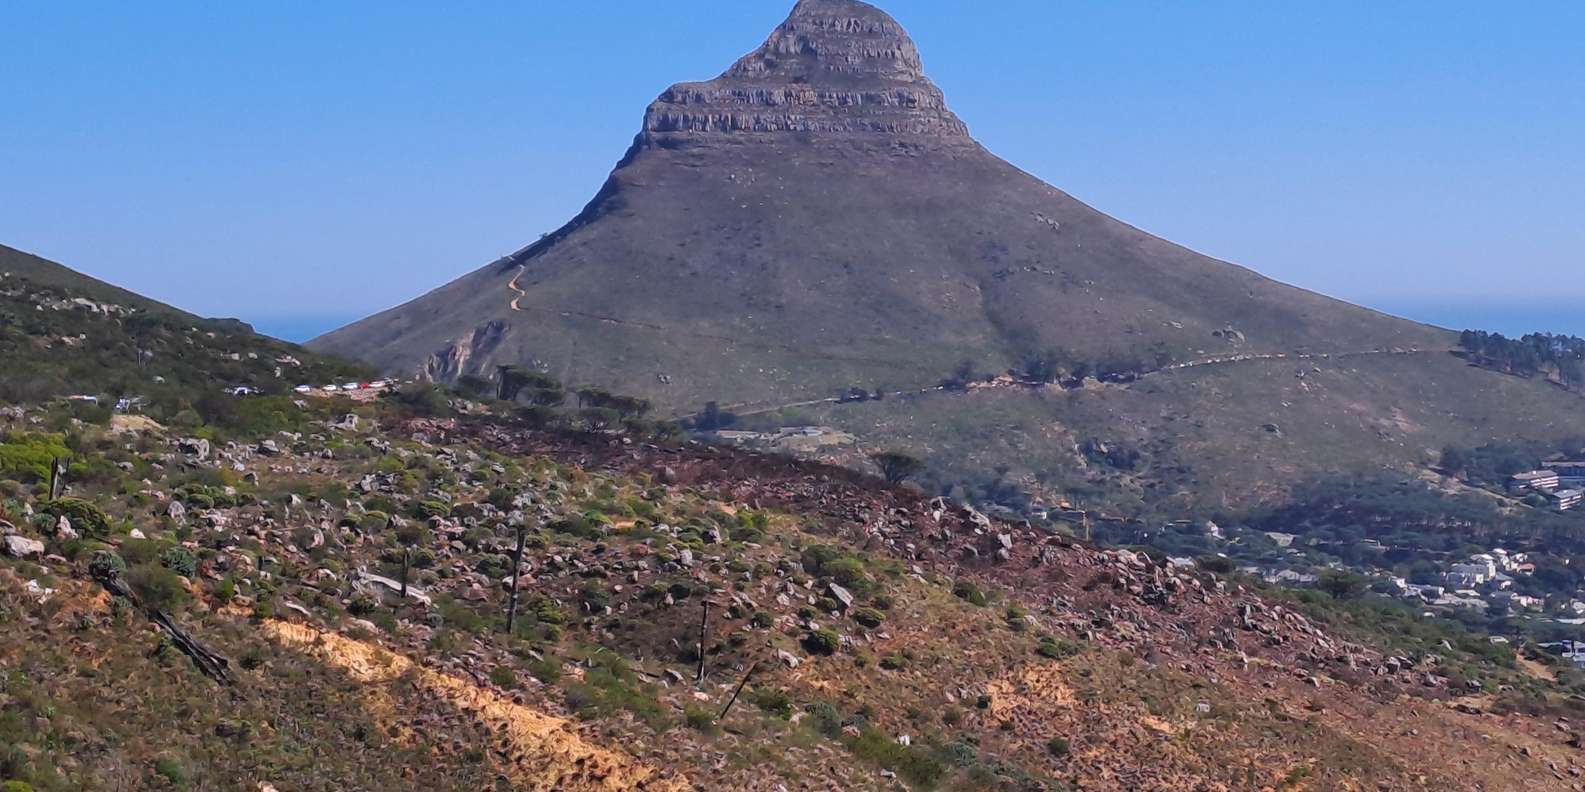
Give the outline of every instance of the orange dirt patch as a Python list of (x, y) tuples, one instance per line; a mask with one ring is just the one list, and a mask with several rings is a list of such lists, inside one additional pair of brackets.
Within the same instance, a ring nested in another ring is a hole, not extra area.
[(278, 643), (314, 655), (358, 681), (373, 686), (374, 710), (386, 710), (389, 702), (387, 687), (405, 678), (458, 709), (476, 716), (516, 746), (518, 760), (506, 769), (521, 789), (548, 792), (682, 792), (693, 789), (685, 779), (663, 777), (659, 772), (623, 754), (596, 746), (584, 740), (566, 720), (545, 714), (466, 681), (419, 666), (408, 659), (379, 647), (308, 626), (273, 620), (264, 625), (265, 633)]

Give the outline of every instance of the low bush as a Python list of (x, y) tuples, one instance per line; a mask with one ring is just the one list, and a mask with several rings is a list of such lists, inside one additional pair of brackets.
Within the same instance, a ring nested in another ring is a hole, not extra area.
[(78, 498), (61, 498), (44, 505), (43, 512), (56, 517), (65, 516), (71, 523), (73, 528), (85, 536), (98, 539), (107, 539), (111, 532), (110, 519), (103, 509), (92, 503)]
[(976, 606), (984, 606), (988, 604), (988, 599), (981, 589), (972, 581), (964, 579), (956, 581), (953, 587), (953, 594), (959, 598)]
[(856, 622), (865, 627), (872, 629), (877, 628), (885, 621), (885, 615), (878, 610), (871, 608), (858, 608), (852, 612), (851, 616)]
[(840, 647), (840, 637), (834, 631), (827, 629), (820, 629), (809, 632), (802, 640), (802, 644), (809, 653), (824, 656), (833, 655)]

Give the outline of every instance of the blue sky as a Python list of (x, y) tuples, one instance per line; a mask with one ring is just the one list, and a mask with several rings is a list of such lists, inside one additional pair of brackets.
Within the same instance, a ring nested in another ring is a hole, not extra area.
[[(414, 297), (560, 226), (590, 198), (637, 131), (644, 106), (671, 82), (712, 77), (759, 42), (788, 12), (793, 0), (408, 3), (65, 3), (13, 0), (0, 6), (0, 102), (0, 240), (204, 314), (240, 317), (296, 338)], [(1455, 326), (1585, 331), (1585, 73), (1585, 2), (1553, 0), (1508, 4), (1420, 0), (1321, 3), (1009, 0), (900, 0), (885, 5), (916, 37), (930, 73), (980, 140), (1001, 156), (1117, 217), (1180, 243), (1325, 293)]]

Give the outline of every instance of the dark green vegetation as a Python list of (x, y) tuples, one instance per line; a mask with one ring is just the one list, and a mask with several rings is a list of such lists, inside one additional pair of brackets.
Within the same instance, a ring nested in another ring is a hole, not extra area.
[(1460, 335), (1460, 345), (1477, 365), (1513, 375), (1525, 377), (1543, 377), (1575, 390), (1585, 387), (1585, 339), (1572, 336), (1537, 333), (1526, 335), (1518, 339), (1509, 339), (1498, 333), (1467, 330)]
[(245, 386), (278, 397), (300, 384), (320, 385), (370, 377), (366, 368), (325, 358), (293, 345), (255, 334), (245, 325), (231, 320), (204, 320), (93, 280), (58, 265), (0, 247), (0, 293), (0, 359), (5, 361), (4, 375), (0, 377), (0, 401), (37, 402), (74, 395), (97, 396), (99, 405), (81, 404), (84, 419), (104, 420), (119, 398), (139, 399), (139, 411), (160, 422), (229, 425), (265, 420), (267, 414), (284, 408), (282, 401), (240, 400), (223, 390)]

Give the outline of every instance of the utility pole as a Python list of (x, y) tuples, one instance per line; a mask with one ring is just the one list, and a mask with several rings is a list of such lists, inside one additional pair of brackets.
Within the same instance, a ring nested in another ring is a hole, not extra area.
[(738, 686), (735, 690), (733, 695), (725, 707), (717, 718), (717, 721), (724, 720), (737, 700), (743, 689), (757, 670), (759, 666), (759, 662), (755, 662), (748, 670)]
[(505, 396), (508, 365), (497, 364), (497, 371), (498, 378), (497, 385), (497, 399), (504, 401), (506, 397)]
[(402, 567), (400, 583), (400, 598), (405, 602), (408, 596), (408, 582), (412, 551), (410, 547), (403, 546)]
[(514, 627), (519, 597), (519, 590), (518, 586), (520, 567), (526, 539), (526, 525), (520, 522), (516, 527), (516, 545), (513, 560), (513, 565), (506, 628), (508, 635), (512, 634)]
[(49, 491), (49, 499), (53, 501), (59, 499), (64, 489), (65, 467), (64, 461), (58, 458), (51, 461)]
[(699, 643), (699, 663), (696, 681), (702, 683), (705, 677), (706, 667), (706, 639), (710, 605), (710, 601), (706, 598), (703, 603)]

